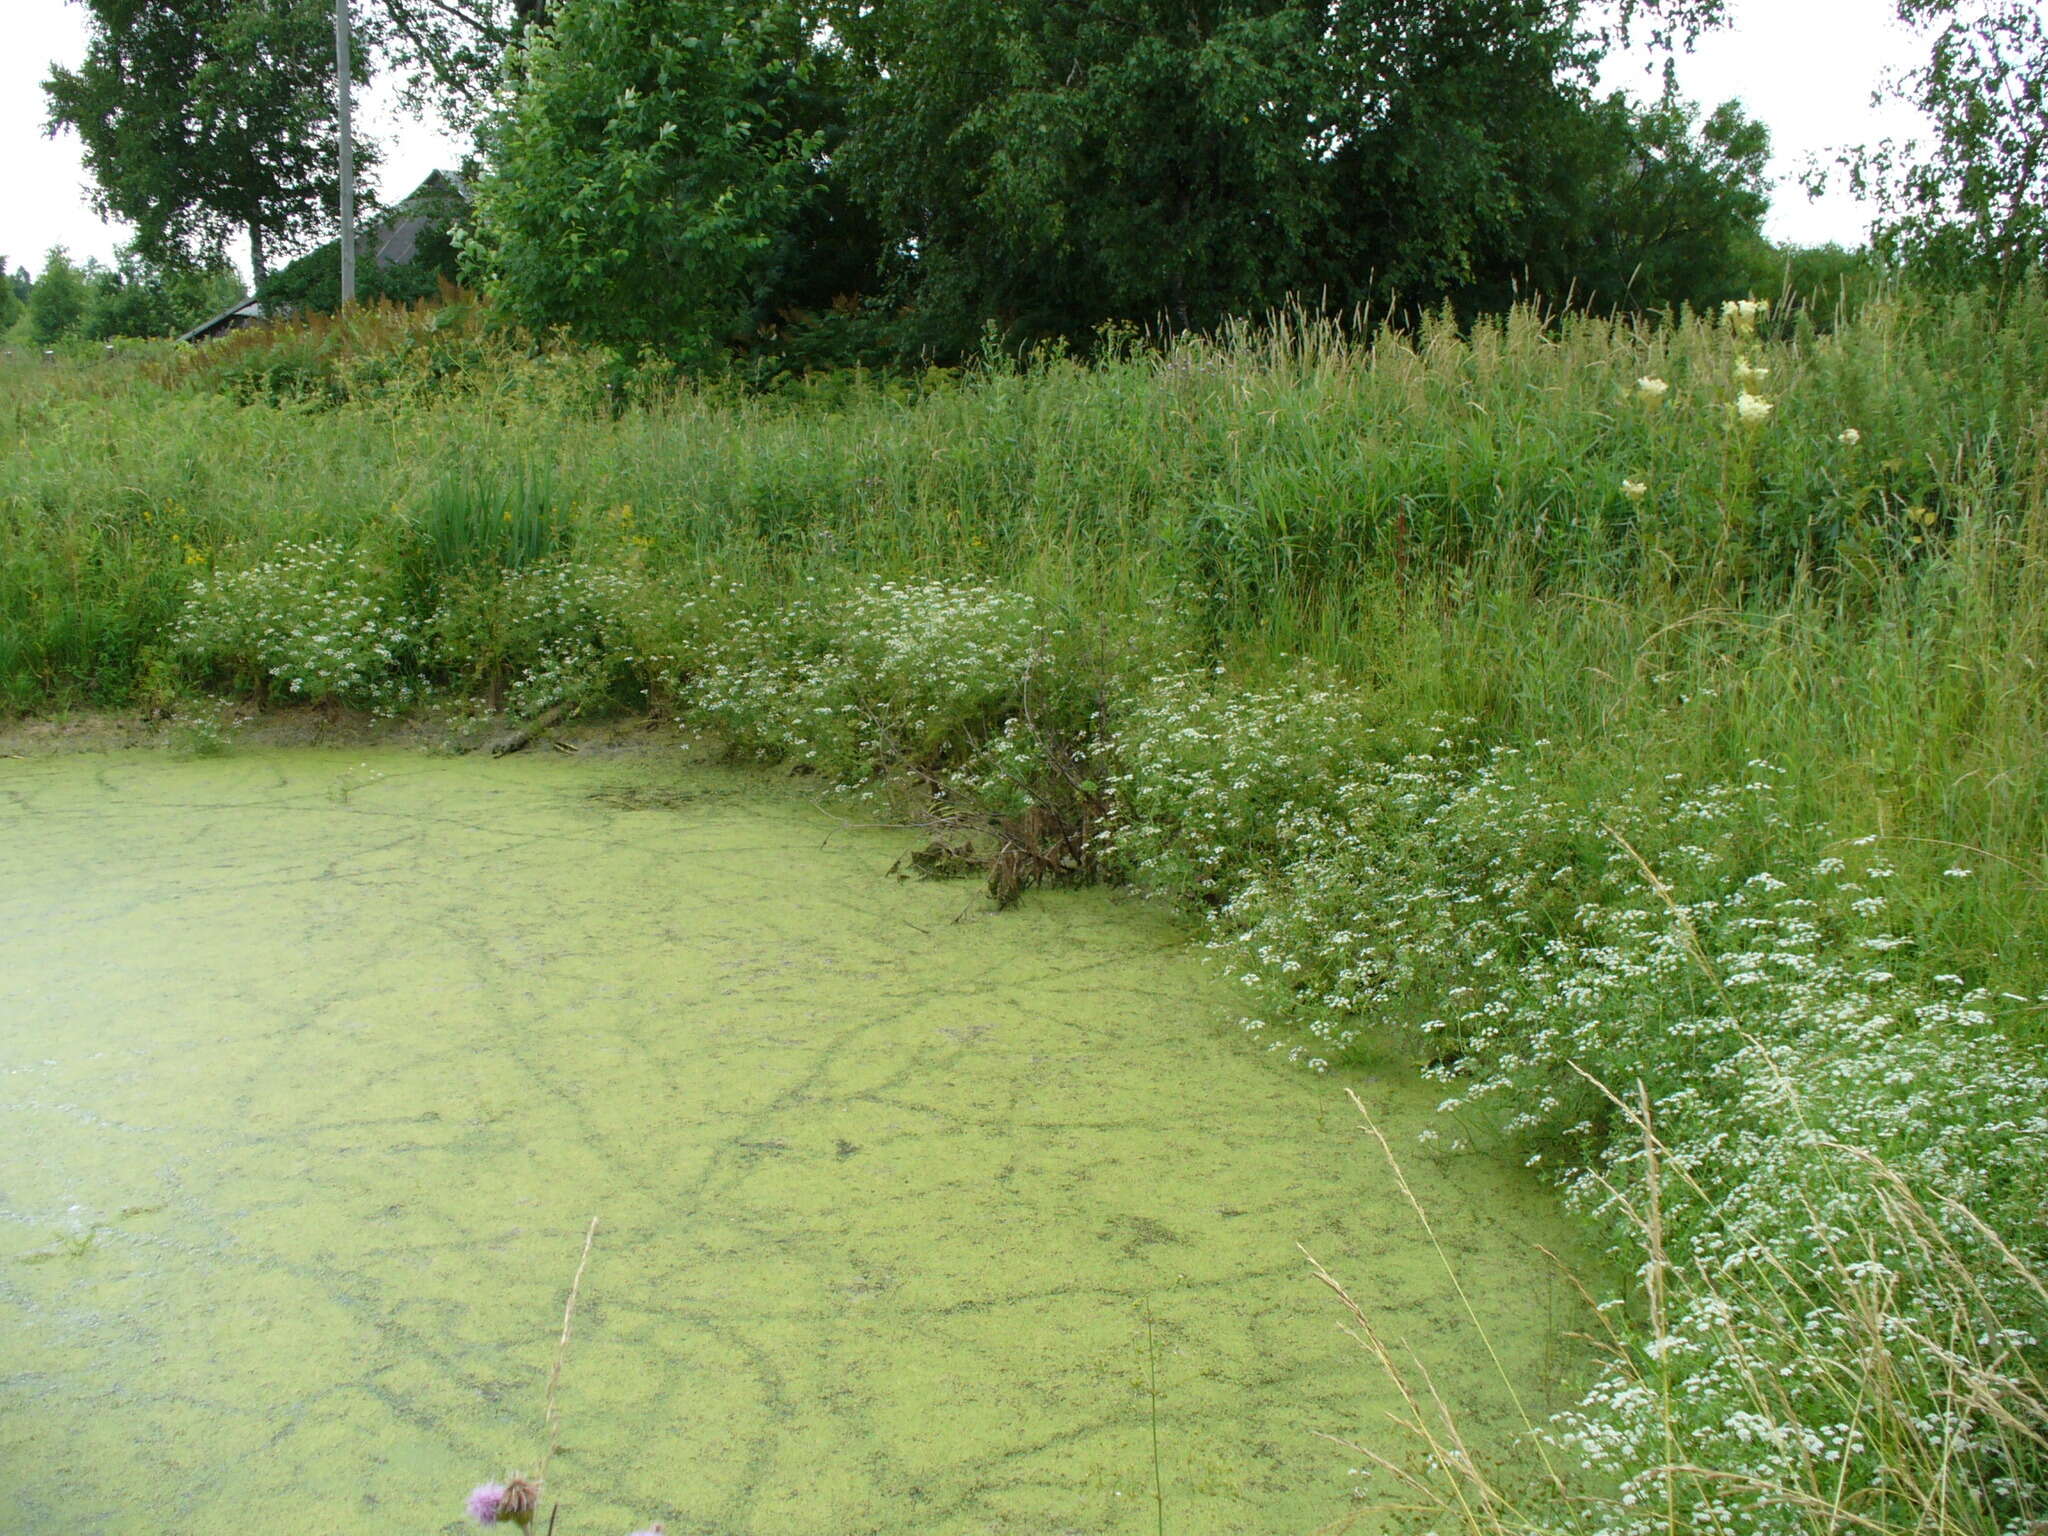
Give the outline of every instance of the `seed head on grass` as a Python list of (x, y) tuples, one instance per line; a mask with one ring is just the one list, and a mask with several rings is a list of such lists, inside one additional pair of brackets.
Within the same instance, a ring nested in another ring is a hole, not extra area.
[(515, 1477), (505, 1488), (498, 1518), (502, 1522), (512, 1523), (523, 1528), (530, 1524), (538, 1508), (540, 1489), (538, 1482), (522, 1477)]

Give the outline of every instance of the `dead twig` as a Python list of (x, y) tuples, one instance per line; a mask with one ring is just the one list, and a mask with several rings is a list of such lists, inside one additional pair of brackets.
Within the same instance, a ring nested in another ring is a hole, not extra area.
[(545, 1448), (536, 1482), (544, 1482), (548, 1464), (556, 1448), (556, 1430), (557, 1420), (556, 1397), (561, 1372), (570, 1338), (572, 1323), (582, 1280), (591, 1254), (599, 1218), (593, 1214), (589, 1224), (581, 1256), (566, 1303), (561, 1331), (551, 1368), (547, 1387), (544, 1414)]

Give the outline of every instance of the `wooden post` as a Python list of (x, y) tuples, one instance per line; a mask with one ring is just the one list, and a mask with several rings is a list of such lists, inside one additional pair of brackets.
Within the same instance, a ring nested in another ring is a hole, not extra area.
[(344, 306), (354, 303), (356, 286), (355, 209), (351, 111), (352, 95), (349, 0), (335, 0), (335, 29), (337, 70), (341, 300)]

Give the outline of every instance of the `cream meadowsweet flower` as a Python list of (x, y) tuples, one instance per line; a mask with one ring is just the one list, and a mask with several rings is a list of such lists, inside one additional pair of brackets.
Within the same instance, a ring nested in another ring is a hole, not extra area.
[(1859, 444), (1861, 440), (1861, 433), (1856, 428), (1850, 427), (1838, 434), (1838, 442), (1845, 446), (1853, 447)]
[(1722, 319), (1736, 335), (1747, 335), (1753, 332), (1760, 319), (1768, 312), (1769, 306), (1767, 301), (1751, 299), (1725, 301), (1721, 308)]
[(1738, 397), (1734, 405), (1735, 416), (1742, 422), (1750, 425), (1760, 424), (1768, 419), (1774, 408), (1772, 401), (1744, 390)]
[(1645, 482), (1632, 478), (1625, 478), (1621, 485), (1622, 494), (1631, 501), (1639, 501), (1646, 495), (1648, 487)]
[(1767, 367), (1752, 365), (1747, 357), (1740, 357), (1737, 362), (1734, 371), (1736, 381), (1745, 386), (1760, 382), (1769, 376), (1771, 370)]
[(1668, 382), (1655, 376), (1644, 376), (1637, 379), (1636, 388), (1638, 398), (1647, 404), (1654, 406), (1662, 402), (1669, 390)]

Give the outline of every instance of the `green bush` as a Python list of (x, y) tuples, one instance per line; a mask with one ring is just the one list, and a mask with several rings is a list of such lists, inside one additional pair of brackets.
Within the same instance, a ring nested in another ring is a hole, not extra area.
[(340, 315), (313, 313), (247, 328), (193, 347), (167, 373), (172, 384), (191, 384), (215, 390), (244, 403), (323, 409), (351, 404), (406, 407), (448, 399), (473, 399), (489, 407), (548, 408), (585, 411), (608, 405), (607, 378), (613, 366), (601, 355), (539, 346), (519, 332), (504, 327), (459, 291), (443, 291), (438, 300), (404, 304), (388, 299), (369, 302)]

